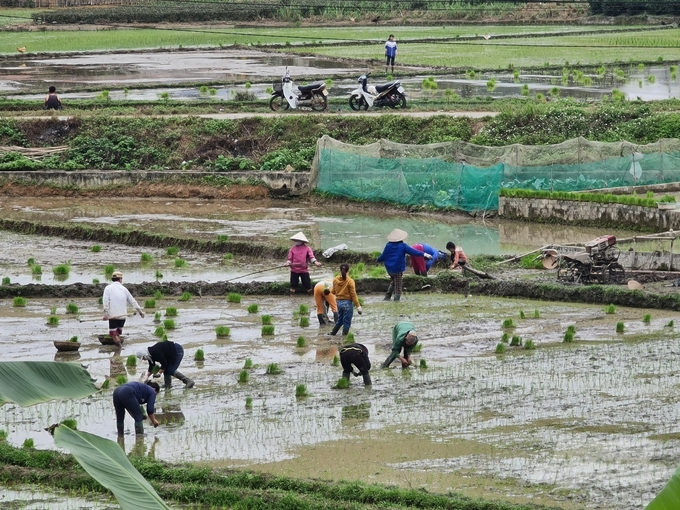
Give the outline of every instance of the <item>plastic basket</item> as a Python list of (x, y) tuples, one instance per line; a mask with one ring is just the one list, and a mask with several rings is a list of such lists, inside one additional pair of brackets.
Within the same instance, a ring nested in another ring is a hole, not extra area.
[(279, 81), (273, 83), (273, 90), (276, 92), (281, 92), (282, 90), (282, 83)]

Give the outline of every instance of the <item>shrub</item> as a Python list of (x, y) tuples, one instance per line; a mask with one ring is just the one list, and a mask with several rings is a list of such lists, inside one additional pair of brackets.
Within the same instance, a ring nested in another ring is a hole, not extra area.
[(167, 319), (163, 321), (163, 325), (166, 330), (172, 330), (176, 329), (176, 325), (174, 320), (172, 319)]
[(176, 317), (178, 314), (178, 309), (175, 307), (167, 307), (165, 313), (166, 317)]
[(342, 378), (339, 378), (335, 385), (334, 384), (333, 388), (338, 389), (345, 389), (349, 388), (350, 384), (349, 379), (343, 378), (345, 377), (340, 377)]
[(498, 343), (495, 349), (495, 353), (497, 354), (501, 354), (505, 353), (507, 348), (505, 344), (503, 343)]
[(101, 250), (101, 246), (99, 245), (95, 245), (91, 247), (91, 251), (94, 253), (99, 253)]
[(203, 350), (199, 348), (196, 352), (194, 358), (195, 361), (203, 362), (205, 359), (204, 351)]
[(230, 336), (230, 329), (229, 327), (220, 325), (215, 328), (215, 332), (217, 337), (225, 337)]
[(306, 340), (303, 336), (299, 336), (297, 339), (297, 347), (299, 347), (301, 348), (306, 346)]
[(297, 384), (299, 385), (296, 385), (295, 393), (296, 397), (305, 397), (309, 395), (306, 385), (302, 384)]
[(282, 369), (280, 367), (277, 363), (272, 363), (267, 366), (266, 370), (266, 374), (271, 375), (278, 375), (282, 373)]
[(274, 335), (274, 326), (272, 325), (263, 325), (261, 331), (263, 336), (270, 336)]
[(137, 363), (137, 357), (134, 355), (129, 355), (126, 360), (126, 365), (129, 367), (136, 367)]
[(238, 381), (240, 383), (244, 384), (248, 382), (249, 380), (249, 372), (245, 370), (241, 370), (239, 374)]
[(13, 306), (16, 307), (25, 307), (27, 303), (27, 300), (22, 297), (18, 296), (13, 298)]
[(247, 309), (249, 313), (257, 313), (259, 309), (259, 305), (255, 303), (251, 304), (250, 304)]
[(154, 308), (156, 307), (156, 303), (155, 300), (151, 299), (149, 300), (145, 300), (144, 307), (145, 308)]
[(271, 325), (272, 323), (272, 319), (270, 315), (262, 315), (261, 320), (262, 324), (265, 325)]
[(229, 293), (227, 297), (227, 301), (231, 303), (240, 303), (242, 298), (241, 294), (237, 293)]

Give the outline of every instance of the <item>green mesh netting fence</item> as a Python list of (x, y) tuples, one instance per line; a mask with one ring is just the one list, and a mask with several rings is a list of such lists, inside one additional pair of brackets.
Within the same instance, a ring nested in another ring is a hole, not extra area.
[(407, 205), (423, 205), (472, 211), (498, 209), (498, 192), (501, 187), (557, 191), (577, 191), (625, 186), (646, 185), (680, 181), (680, 139), (665, 139), (649, 145), (637, 145), (627, 142), (606, 143), (588, 141), (582, 138), (572, 139), (557, 145), (535, 146), (512, 145), (501, 147), (485, 147), (463, 142), (452, 142), (424, 145), (405, 145), (384, 140), (365, 146), (353, 146), (324, 136), (318, 140), (311, 176), (311, 187), (335, 195), (370, 201), (384, 201)]

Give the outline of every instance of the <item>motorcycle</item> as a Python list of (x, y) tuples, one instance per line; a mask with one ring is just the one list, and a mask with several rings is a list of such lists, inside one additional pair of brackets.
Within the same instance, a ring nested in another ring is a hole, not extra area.
[(273, 92), (270, 101), (270, 107), (273, 111), (293, 109), (301, 107), (309, 107), (315, 111), (325, 111), (327, 108), (327, 99), (328, 93), (326, 86), (323, 82), (318, 82), (306, 85), (296, 87), (286, 67), (286, 72), (281, 81), (273, 83)]
[(361, 76), (357, 81), (362, 85), (352, 92), (349, 100), (349, 104), (352, 110), (359, 111), (362, 107), (365, 111), (371, 106), (377, 107), (406, 108), (406, 97), (404, 88), (401, 86), (401, 82), (397, 80), (380, 85), (374, 86), (368, 86), (367, 84), (370, 73)]

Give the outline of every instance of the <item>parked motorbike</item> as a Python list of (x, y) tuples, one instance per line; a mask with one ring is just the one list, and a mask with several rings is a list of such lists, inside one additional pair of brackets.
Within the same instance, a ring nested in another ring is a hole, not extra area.
[(401, 82), (397, 80), (380, 85), (372, 86), (367, 85), (370, 73), (361, 76), (357, 81), (362, 85), (352, 92), (349, 100), (349, 104), (352, 110), (358, 111), (362, 108), (366, 111), (370, 106), (377, 107), (405, 108), (406, 104), (406, 97), (404, 88), (401, 86)]
[(327, 108), (327, 100), (328, 92), (324, 83), (319, 82), (301, 86), (296, 86), (290, 76), (287, 67), (286, 72), (281, 81), (273, 83), (273, 92), (270, 101), (270, 107), (273, 111), (277, 111), (281, 109), (286, 110), (290, 108), (295, 109), (301, 107), (309, 107), (315, 111), (325, 111)]

